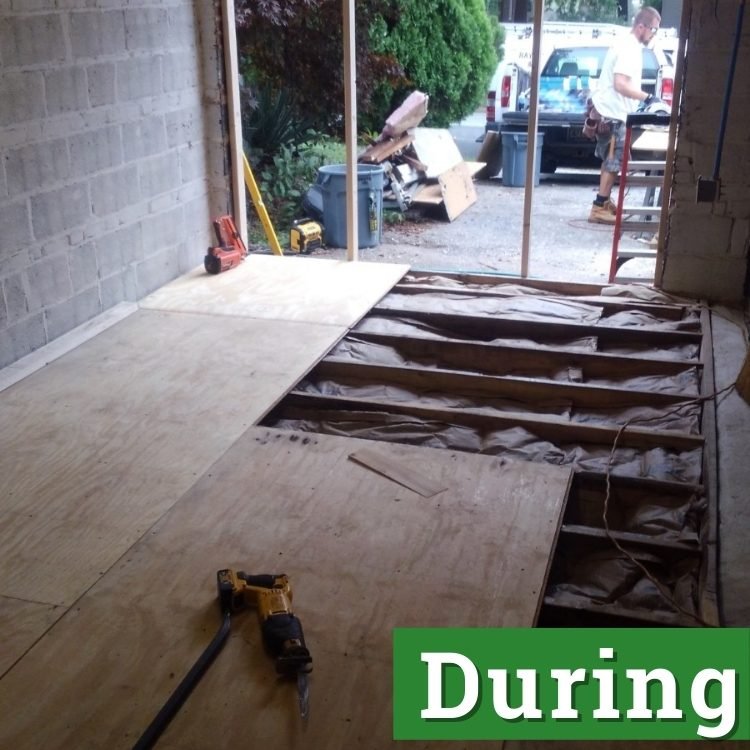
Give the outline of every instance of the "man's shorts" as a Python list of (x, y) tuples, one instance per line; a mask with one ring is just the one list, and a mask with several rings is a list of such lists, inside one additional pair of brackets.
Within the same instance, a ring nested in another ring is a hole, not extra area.
[[(596, 144), (595, 155), (603, 161), (603, 167), (605, 171), (616, 173), (620, 172), (624, 149), (624, 144), (626, 133), (626, 127), (625, 122), (614, 120), (609, 120), (612, 127), (611, 135), (598, 135)], [(611, 142), (615, 138), (614, 149), (612, 149)]]

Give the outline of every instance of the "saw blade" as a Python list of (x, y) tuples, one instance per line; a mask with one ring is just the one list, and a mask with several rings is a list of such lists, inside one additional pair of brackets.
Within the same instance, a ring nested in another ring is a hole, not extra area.
[(309, 712), (309, 690), (308, 673), (299, 671), (297, 675), (298, 701), (301, 718), (307, 719)]

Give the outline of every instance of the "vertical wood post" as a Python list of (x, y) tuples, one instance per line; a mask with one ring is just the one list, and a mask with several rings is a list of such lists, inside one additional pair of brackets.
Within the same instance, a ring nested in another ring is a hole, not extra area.
[(355, 0), (343, 0), (344, 34), (345, 125), (346, 147), (346, 199), (347, 237), (347, 261), (358, 261), (358, 210), (357, 151), (356, 67), (355, 24)]
[(528, 276), (530, 241), (531, 216), (534, 186), (534, 179), (536, 172), (536, 150), (540, 70), (540, 56), (543, 22), (544, 0), (534, 0), (534, 14), (531, 83), (531, 93), (528, 123), (525, 195), (524, 200), (522, 249), (521, 258), (521, 275), (524, 279)]
[(231, 185), (234, 221), (243, 241), (247, 241), (248, 226), (247, 221), (246, 198), (244, 179), (244, 160), (239, 83), (237, 44), (234, 0), (222, 0), (221, 6), (222, 16), (222, 29), (226, 86), (231, 163)]

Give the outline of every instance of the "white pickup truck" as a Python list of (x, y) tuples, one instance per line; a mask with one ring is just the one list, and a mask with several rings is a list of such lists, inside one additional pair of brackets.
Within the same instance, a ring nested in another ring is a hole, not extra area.
[[(540, 170), (549, 173), (554, 172), (558, 166), (573, 167), (599, 167), (599, 162), (594, 155), (595, 143), (582, 136), (586, 100), (597, 82), (606, 52), (617, 37), (630, 32), (626, 26), (566, 23), (550, 23), (543, 26), (539, 96), (538, 130), (544, 134)], [(528, 51), (512, 44), (507, 47), (518, 61), (501, 63), (488, 93), (485, 131), (527, 132), (530, 74), (524, 67), (530, 59), (531, 36), (529, 32)], [(655, 94), (669, 104), (672, 99), (674, 75), (671, 60), (661, 47), (662, 42), (676, 38), (674, 29), (660, 30), (654, 49), (643, 48), (643, 90)]]
[[(487, 96), (486, 121), (486, 130), (498, 130), (504, 112), (519, 110), (523, 101), (523, 95), (529, 87), (532, 57), (533, 29), (532, 24), (505, 24), (504, 60), (499, 64), (491, 81)], [(614, 40), (617, 36), (629, 30), (625, 27), (608, 24), (576, 23), (567, 22), (548, 22), (543, 25), (540, 60), (543, 66), (554, 47), (591, 42), (607, 44)]]

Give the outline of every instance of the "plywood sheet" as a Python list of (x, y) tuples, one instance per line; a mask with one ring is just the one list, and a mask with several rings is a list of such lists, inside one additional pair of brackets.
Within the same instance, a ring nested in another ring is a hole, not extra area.
[(453, 137), (448, 129), (428, 128), (415, 128), (414, 133), (414, 140), (412, 147), (417, 157), (427, 168), (425, 176), (429, 179), (435, 178), (464, 161)]
[(68, 605), (75, 601), (144, 533), (248, 427), (255, 423), (346, 330), (338, 326), (209, 316), (142, 310), (3, 392), (0, 398), (0, 510), (4, 516), (0, 531), (0, 594), (48, 604)]
[(141, 301), (141, 307), (174, 311), (199, 312), (203, 314), (314, 322), (327, 324), (351, 326), (384, 296), (408, 271), (408, 265), (340, 261), (310, 257), (251, 256), (236, 268), (215, 276), (207, 274), (201, 267), (167, 285)]
[(123, 302), (116, 305), (99, 315), (22, 358), (10, 365), (0, 369), (0, 392), (67, 353), (137, 311), (137, 304), (133, 302)]
[(378, 445), (395, 460), (412, 462), (448, 489), (428, 499), (348, 459), (368, 442), (354, 439), (283, 432), (258, 427), (250, 429), (107, 575), (102, 578), (0, 683), (0, 704), (7, 708), (0, 729), (0, 746), (17, 749), (45, 747), (130, 747), (211, 637), (220, 622), (215, 590), (215, 570), (229, 566), (252, 572), (287, 572), (291, 577), (297, 614), (301, 617), (315, 662), (310, 684), (311, 714), (305, 727), (297, 715), (294, 686), (278, 682), (261, 644), (257, 618), (252, 612), (235, 617), (232, 638), (158, 744), (162, 748), (196, 748), (225, 747), (391, 748), (391, 632), (395, 626), (529, 626), (534, 622), (570, 476), (568, 469), (402, 445)]
[(54, 606), (4, 597), (0, 596), (0, 632), (2, 636), (0, 640), (0, 677), (6, 672), (63, 613), (62, 609)]
[(478, 200), (469, 168), (464, 161), (457, 165), (439, 176), (438, 180), (449, 221), (452, 221)]
[(444, 205), (447, 217), (451, 222), (477, 201), (476, 190), (472, 178), (471, 166), (463, 161), (439, 175), (437, 183), (424, 183), (420, 185), (412, 200), (416, 204)]

